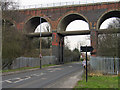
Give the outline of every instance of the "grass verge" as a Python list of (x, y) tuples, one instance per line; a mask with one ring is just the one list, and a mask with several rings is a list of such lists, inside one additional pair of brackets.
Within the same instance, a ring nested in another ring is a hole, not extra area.
[[(25, 70), (30, 69), (40, 68), (40, 66), (35, 66), (37, 67), (24, 67), (16, 69), (3, 70), (2, 69), (2, 73), (8, 72), (12, 72)], [(43, 68), (50, 66), (55, 66), (55, 64), (50, 64), (48, 65), (42, 65), (42, 69)]]
[(112, 76), (107, 75), (103, 76), (104, 75), (100, 76), (88, 76), (88, 80), (87, 84), (84, 76), (83, 80), (78, 81), (77, 86), (76, 84), (75, 89), (80, 88), (110, 88), (117, 89), (118, 87), (118, 76), (116, 76), (118, 75), (114, 76), (110, 75)]
[[(30, 69), (40, 68), (40, 66), (35, 66), (37, 67), (24, 67), (16, 69), (3, 70), (1, 71), (0, 69), (0, 72), (4, 73), (7, 72), (12, 72), (25, 70)], [(47, 65), (42, 65), (42, 69), (43, 68), (50, 66), (55, 66), (57, 64), (49, 64)], [(77, 60), (76, 62), (72, 62), (66, 63), (65, 64), (75, 63), (78, 62)]]

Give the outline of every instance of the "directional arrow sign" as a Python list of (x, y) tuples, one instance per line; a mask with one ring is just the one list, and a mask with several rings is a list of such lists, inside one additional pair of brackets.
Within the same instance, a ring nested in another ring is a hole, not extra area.
[(86, 52), (86, 83), (87, 81), (87, 52), (92, 52), (93, 51), (93, 47), (91, 46), (81, 46), (81, 52)]
[(81, 46), (81, 52), (87, 52), (85, 51), (90, 52), (94, 50), (95, 49), (91, 46)]

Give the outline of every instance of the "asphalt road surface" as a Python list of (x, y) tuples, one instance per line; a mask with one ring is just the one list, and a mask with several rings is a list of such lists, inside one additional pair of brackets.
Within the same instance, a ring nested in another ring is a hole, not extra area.
[(80, 76), (83, 70), (82, 64), (79, 62), (77, 63), (68, 64), (53, 66), (46, 68), (44, 68), (40, 70), (31, 71), (22, 73), (20, 73), (9, 75), (2, 76), (2, 88), (57, 88), (55, 87), (59, 88), (62, 88), (68, 86), (68, 88), (73, 85), (70, 84), (75, 84), (76, 81), (79, 81), (74, 77)]

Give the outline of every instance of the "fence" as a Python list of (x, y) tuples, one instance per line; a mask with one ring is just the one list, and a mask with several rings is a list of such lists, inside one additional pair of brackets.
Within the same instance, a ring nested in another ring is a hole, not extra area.
[[(13, 69), (24, 67), (31, 67), (40, 66), (40, 58), (34, 58), (24, 57), (21, 57), (17, 58), (17, 59), (13, 61), (12, 68)], [(53, 56), (43, 56), (41, 61), (42, 63), (42, 65), (53, 64), (57, 64), (57, 59)]]
[[(11, 69), (15, 69), (25, 67), (33, 67), (40, 66), (40, 58), (24, 57), (20, 57), (15, 59), (10, 67)], [(59, 60), (54, 56), (43, 56), (41, 60), (42, 64), (42, 65), (55, 64), (59, 64)], [(74, 61), (78, 61), (79, 60), (74, 60), (74, 58), (72, 57), (64, 57), (64, 63), (66, 63)], [(3, 69), (5, 70), (9, 69), (8, 68), (8, 66)]]
[(90, 57), (90, 71), (91, 71), (95, 73), (109, 74), (118, 74), (119, 64), (119, 62), (120, 58), (108, 57)]
[(52, 3), (47, 3), (49, 4), (44, 3), (36, 5), (26, 5), (22, 6), (24, 5), (18, 6), (16, 6), (16, 9), (25, 9), (36, 8), (40, 8), (53, 7), (61, 6), (74, 5), (86, 4), (95, 3), (109, 2), (119, 2), (119, 0), (78, 0), (80, 1), (77, 0), (75, 1), (71, 1), (67, 2), (69, 1), (65, 2), (57, 2), (59, 1)]

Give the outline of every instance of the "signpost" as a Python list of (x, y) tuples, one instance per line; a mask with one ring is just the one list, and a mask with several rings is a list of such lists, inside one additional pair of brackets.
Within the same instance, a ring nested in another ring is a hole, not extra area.
[(93, 47), (91, 46), (86, 46), (88, 45), (84, 46), (81, 46), (81, 52), (86, 52), (86, 83), (87, 81), (87, 52), (89, 52), (93, 51)]
[(40, 70), (42, 68), (41, 61), (42, 55), (41, 54), (39, 55), (40, 59)]
[(41, 16), (40, 19), (40, 56), (39, 54), (40, 60), (40, 70), (42, 68), (41, 61), (42, 56), (41, 53), (41, 43), (42, 39), (41, 34)]
[[(41, 51), (42, 47), (41, 49), (42, 44), (41, 46), (42, 39), (41, 35), (42, 36), (41, 30), (42, 30), (41, 24), (42, 22), (42, 18), (46, 18), (44, 17), (40, 17), (40, 25), (39, 23), (40, 27), (40, 56), (39, 54), (40, 60), (40, 70), (42, 68), (42, 64), (41, 60), (43, 59), (41, 59), (42, 57)], [(47, 17), (50, 18), (50, 17), (51, 16)]]

